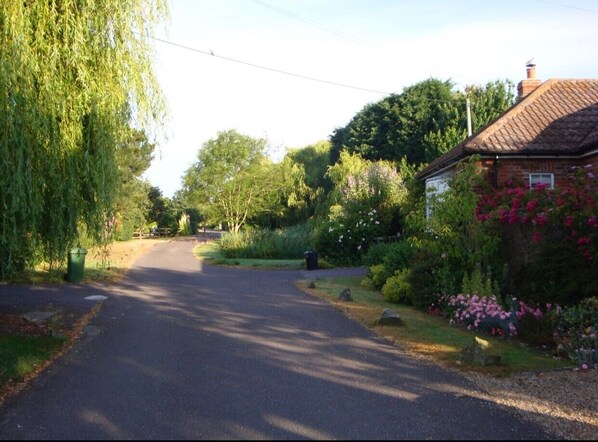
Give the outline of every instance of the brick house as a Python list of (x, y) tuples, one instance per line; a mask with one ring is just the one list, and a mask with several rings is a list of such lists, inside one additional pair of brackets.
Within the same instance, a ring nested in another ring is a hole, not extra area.
[(572, 166), (592, 165), (598, 172), (598, 79), (550, 79), (543, 83), (535, 77), (535, 65), (527, 64), (527, 78), (518, 83), (518, 102), (498, 118), (432, 162), (417, 174), (417, 178), (425, 181), (427, 190), (441, 193), (447, 186), (447, 182), (453, 175), (457, 164), (468, 159), (472, 154), (479, 154), (481, 159), (478, 166), (487, 171), (487, 176), (493, 186), (499, 188), (511, 180), (528, 183), (531, 188), (539, 182), (554, 187), (565, 183)]

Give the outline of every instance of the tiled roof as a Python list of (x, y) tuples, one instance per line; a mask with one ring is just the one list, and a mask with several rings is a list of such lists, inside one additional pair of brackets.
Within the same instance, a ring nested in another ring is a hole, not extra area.
[(598, 146), (598, 79), (552, 79), (544, 83), (490, 124), (435, 160), (418, 174), (418, 178), (424, 178), (462, 158), (475, 153), (497, 155), (580, 155)]

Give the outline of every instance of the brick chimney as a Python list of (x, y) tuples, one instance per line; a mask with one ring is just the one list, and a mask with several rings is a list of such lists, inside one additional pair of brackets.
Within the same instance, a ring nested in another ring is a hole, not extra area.
[(522, 99), (538, 87), (542, 83), (540, 79), (536, 79), (536, 72), (535, 65), (531, 59), (526, 65), (527, 78), (519, 82), (517, 87), (518, 95), (518, 100)]

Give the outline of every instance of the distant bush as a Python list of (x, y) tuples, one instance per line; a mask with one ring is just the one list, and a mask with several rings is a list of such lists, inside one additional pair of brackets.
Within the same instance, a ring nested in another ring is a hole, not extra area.
[(393, 276), (388, 278), (382, 288), (382, 292), (383, 296), (386, 301), (395, 303), (412, 304), (412, 288), (408, 278), (410, 273), (409, 269), (398, 270)]
[(272, 230), (268, 229), (247, 229), (236, 233), (228, 232), (223, 235), (220, 240), (221, 253), (227, 258), (262, 259), (303, 259), (305, 251), (312, 249), (311, 230), (308, 225), (304, 224), (298, 226), (281, 229)]
[(581, 301), (578, 305), (565, 308), (558, 317), (555, 337), (558, 345), (558, 349), (561, 353), (565, 353), (570, 359), (580, 364), (598, 364), (598, 297), (592, 297)]
[(384, 257), (389, 253), (389, 249), (392, 247), (393, 243), (386, 243), (382, 242), (384, 243), (373, 244), (363, 256), (362, 260), (363, 266), (369, 267), (383, 263)]
[(401, 271), (409, 267), (412, 254), (412, 250), (410, 244), (405, 240), (391, 243), (384, 243), (372, 245), (368, 251), (364, 256), (363, 261), (365, 266), (368, 267), (368, 277), (370, 285), (375, 288), (380, 289), (385, 284), (387, 279), (395, 275), (396, 272)]

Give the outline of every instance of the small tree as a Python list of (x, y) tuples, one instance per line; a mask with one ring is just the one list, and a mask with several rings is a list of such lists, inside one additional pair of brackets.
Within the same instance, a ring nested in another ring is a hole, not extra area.
[(461, 288), (462, 280), (479, 268), (485, 270), (483, 277), (500, 275), (500, 261), (498, 260), (499, 232), (490, 229), (476, 218), (475, 211), (480, 197), (480, 191), (486, 185), (483, 176), (479, 174), (476, 165), (479, 157), (473, 156), (468, 163), (462, 164), (460, 169), (450, 181), (448, 190), (440, 195), (434, 194), (427, 194), (427, 203), (433, 208), (427, 221), (424, 208), (425, 200), (420, 201), (419, 209), (409, 214), (408, 219), (411, 235), (409, 239), (416, 248), (411, 276), (412, 288), (426, 300), (419, 305), (426, 308), (439, 294), (456, 294)]
[(240, 228), (252, 218), (264, 213), (280, 210), (281, 197), (291, 184), (283, 179), (282, 166), (273, 164), (265, 155), (266, 141), (262, 139), (254, 139), (233, 130), (218, 133), (216, 138), (204, 143), (198, 154), (196, 163), (188, 169), (183, 179), (183, 183), (185, 198), (196, 206), (201, 213), (206, 215), (209, 222), (226, 223), (232, 232), (238, 232)]

